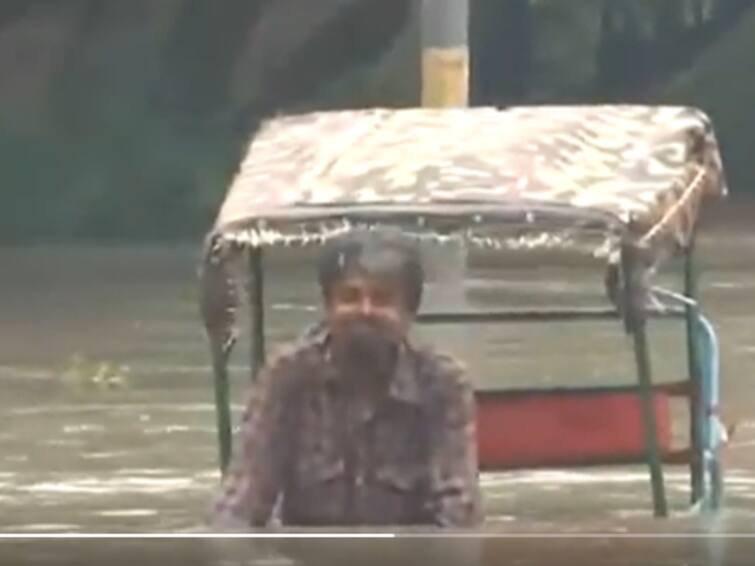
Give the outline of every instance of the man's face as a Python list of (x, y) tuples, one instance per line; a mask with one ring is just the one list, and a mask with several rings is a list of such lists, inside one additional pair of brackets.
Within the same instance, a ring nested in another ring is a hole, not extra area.
[(327, 298), (326, 317), (337, 354), (350, 361), (361, 364), (371, 364), (377, 369), (386, 369), (384, 364), (393, 364), (398, 345), (405, 339), (412, 316), (407, 308), (402, 288), (395, 282), (359, 275), (351, 275), (337, 282), (332, 286)]

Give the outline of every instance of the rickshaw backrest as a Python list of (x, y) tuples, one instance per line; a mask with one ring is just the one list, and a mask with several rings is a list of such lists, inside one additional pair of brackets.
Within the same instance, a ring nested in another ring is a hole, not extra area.
[[(477, 410), (477, 437), (480, 466), (482, 470), (501, 470), (527, 468), (611, 464), (625, 462), (644, 462), (646, 457), (643, 422), (640, 399), (635, 387), (497, 391), (480, 391), (476, 392)], [(653, 394), (653, 405), (656, 416), (658, 443), (662, 454), (670, 454), (672, 436), (670, 402), (670, 396), (661, 390)]]

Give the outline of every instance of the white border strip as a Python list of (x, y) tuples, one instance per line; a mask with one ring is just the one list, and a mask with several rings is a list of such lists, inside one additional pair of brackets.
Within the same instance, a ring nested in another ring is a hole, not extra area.
[(0, 533), (0, 540), (82, 539), (258, 539), (284, 539), (288, 538), (295, 539), (339, 538), (358, 539), (390, 539), (398, 537), (395, 533), (223, 533), (212, 532), (208, 533)]
[(40, 540), (85, 539), (326, 539), (330, 538), (351, 539), (388, 539), (411, 538), (461, 538), (534, 539), (670, 539), (755, 539), (755, 533), (625, 533), (611, 532), (579, 533), (493, 533), (489, 532), (387, 533), (225, 533), (211, 532), (211, 533), (35, 533), (0, 533), (0, 540)]

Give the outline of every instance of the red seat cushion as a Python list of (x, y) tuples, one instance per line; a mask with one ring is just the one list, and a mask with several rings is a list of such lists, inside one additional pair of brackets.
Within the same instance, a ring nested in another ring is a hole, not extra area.
[[(560, 390), (550, 391), (529, 392), (477, 392), (477, 433), (480, 468), (490, 470), (532, 467), (582, 465), (645, 460), (644, 428), (639, 397), (636, 392), (617, 390)], [(662, 455), (671, 451), (671, 424), (669, 395), (654, 391), (653, 398), (657, 427), (657, 435)]]

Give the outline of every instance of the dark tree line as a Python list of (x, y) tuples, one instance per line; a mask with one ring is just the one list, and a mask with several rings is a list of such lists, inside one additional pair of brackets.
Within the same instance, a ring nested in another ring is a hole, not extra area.
[[(330, 81), (359, 66), (377, 59), (405, 27), (419, 0), (182, 0), (169, 29), (162, 39), (157, 61), (143, 62), (158, 69), (158, 76), (148, 90), (162, 111), (181, 113), (196, 119), (228, 111), (252, 116), (285, 110), (293, 105), (316, 97), (318, 90)], [(87, 104), (87, 69), (98, 39), (124, 21), (149, 11), (150, 0), (69, 0), (63, 3), (52, 0), (4, 0), (0, 5), (0, 28), (23, 18), (33, 11), (66, 11), (74, 22), (54, 83), (58, 89), (50, 97), (63, 104), (60, 114), (71, 118), (67, 104)], [(241, 96), (234, 96), (230, 91), (235, 75), (242, 78)]]
[[(595, 72), (592, 87), (580, 94), (595, 99), (641, 96), (646, 89), (689, 64), (699, 53), (737, 21), (738, 17), (755, 3), (751, 0), (660, 0), (649, 3), (638, 0), (601, 0), (600, 5), (600, 25), (598, 43), (595, 52)], [(472, 68), (472, 100), (478, 104), (495, 104), (502, 105), (526, 102), (532, 89), (533, 66), (538, 39), (537, 5), (530, 0), (471, 0), (470, 41), (473, 55)]]
[[(165, 111), (184, 113), (194, 119), (222, 112), (237, 112), (251, 120), (313, 98), (320, 88), (333, 79), (377, 58), (406, 25), (421, 0), (183, 0), (161, 44), (158, 79), (149, 91)], [(595, 56), (594, 92), (600, 96), (631, 92), (684, 65), (753, 4), (755, 0), (601, 0), (600, 5), (600, 34)], [(532, 0), (470, 0), (471, 91), (473, 103), (506, 104), (525, 101), (532, 89), (534, 57), (538, 39), (537, 6)], [(147, 8), (146, 0), (69, 0), (64, 4), (51, 0), (4, 0), (0, 6), (0, 28), (36, 10), (68, 9), (76, 20), (75, 29), (64, 53), (57, 82), (63, 94), (63, 117), (71, 117), (64, 105), (72, 99), (81, 101), (82, 72), (97, 37), (122, 20)]]
[[(8, 26), (58, 21), (59, 52), (47, 55), (54, 65), (44, 67), (47, 106), (38, 109), (50, 123), (42, 133), (20, 137), (0, 122), (0, 175), (4, 186), (13, 188), (0, 209), (0, 241), (38, 237), (162, 237), (195, 234), (206, 228), (236, 166), (240, 152), (262, 118), (317, 99), (319, 91), (343, 75), (378, 58), (402, 32), (418, 0), (184, 0), (170, 4), (147, 0), (5, 0), (0, 3), (0, 32)], [(29, 210), (35, 210), (33, 236), (24, 235)]]
[[(391, 43), (407, 23), (416, 0), (227, 0), (223, 2), (208, 2), (204, 0), (186, 0), (164, 49), (164, 64), (167, 71), (165, 89), (179, 106), (193, 113), (208, 114), (231, 106), (244, 123), (254, 124), (260, 118), (314, 97), (323, 85), (350, 70), (376, 59)], [(240, 86), (234, 94), (229, 91), (235, 75), (241, 75)]]
[[(0, 241), (27, 238), (28, 211), (34, 210), (35, 235), (42, 237), (134, 237), (157, 238), (195, 235), (207, 227), (249, 137), (263, 118), (279, 112), (328, 106), (326, 98), (339, 88), (334, 98), (357, 106), (361, 98), (347, 78), (367, 71), (390, 47), (410, 22), (416, 31), (419, 0), (151, 0), (1, 0), (0, 33), (17, 24), (59, 21), (53, 64), (41, 66), (48, 92), (34, 94), (43, 106), (26, 112), (37, 125), (20, 135), (12, 126), (0, 121), (0, 181), (7, 190), (0, 211)], [(577, 5), (577, 0), (470, 0), (471, 99), (474, 104), (506, 105), (541, 101), (538, 81), (544, 80), (537, 49), (547, 40), (541, 26), (546, 9), (566, 1), (585, 12), (599, 24), (596, 44), (581, 42), (587, 49), (563, 58), (565, 67), (573, 63), (569, 57), (589, 55), (581, 69), (594, 69), (594, 76), (564, 86), (554, 81), (545, 89), (547, 102), (637, 99), (691, 63), (699, 53), (739, 21), (755, 0), (591, 0)], [(570, 41), (569, 32), (561, 27), (558, 40)]]
[[(710, 5), (710, 11), (706, 15), (706, 3), (702, 0), (658, 0), (652, 4), (652, 11), (647, 15), (636, 0), (602, 0), (600, 41), (596, 56), (595, 94), (600, 97), (644, 95), (647, 88), (689, 65), (713, 41), (729, 28), (745, 10), (755, 5), (754, 0), (718, 0)], [(642, 19), (650, 20), (650, 33), (643, 33)]]
[(474, 104), (487, 105), (505, 105), (526, 99), (529, 92), (533, 61), (534, 36), (533, 9), (530, 0), (472, 0), (470, 14), (470, 47), (472, 55), (471, 72), (471, 99)]

